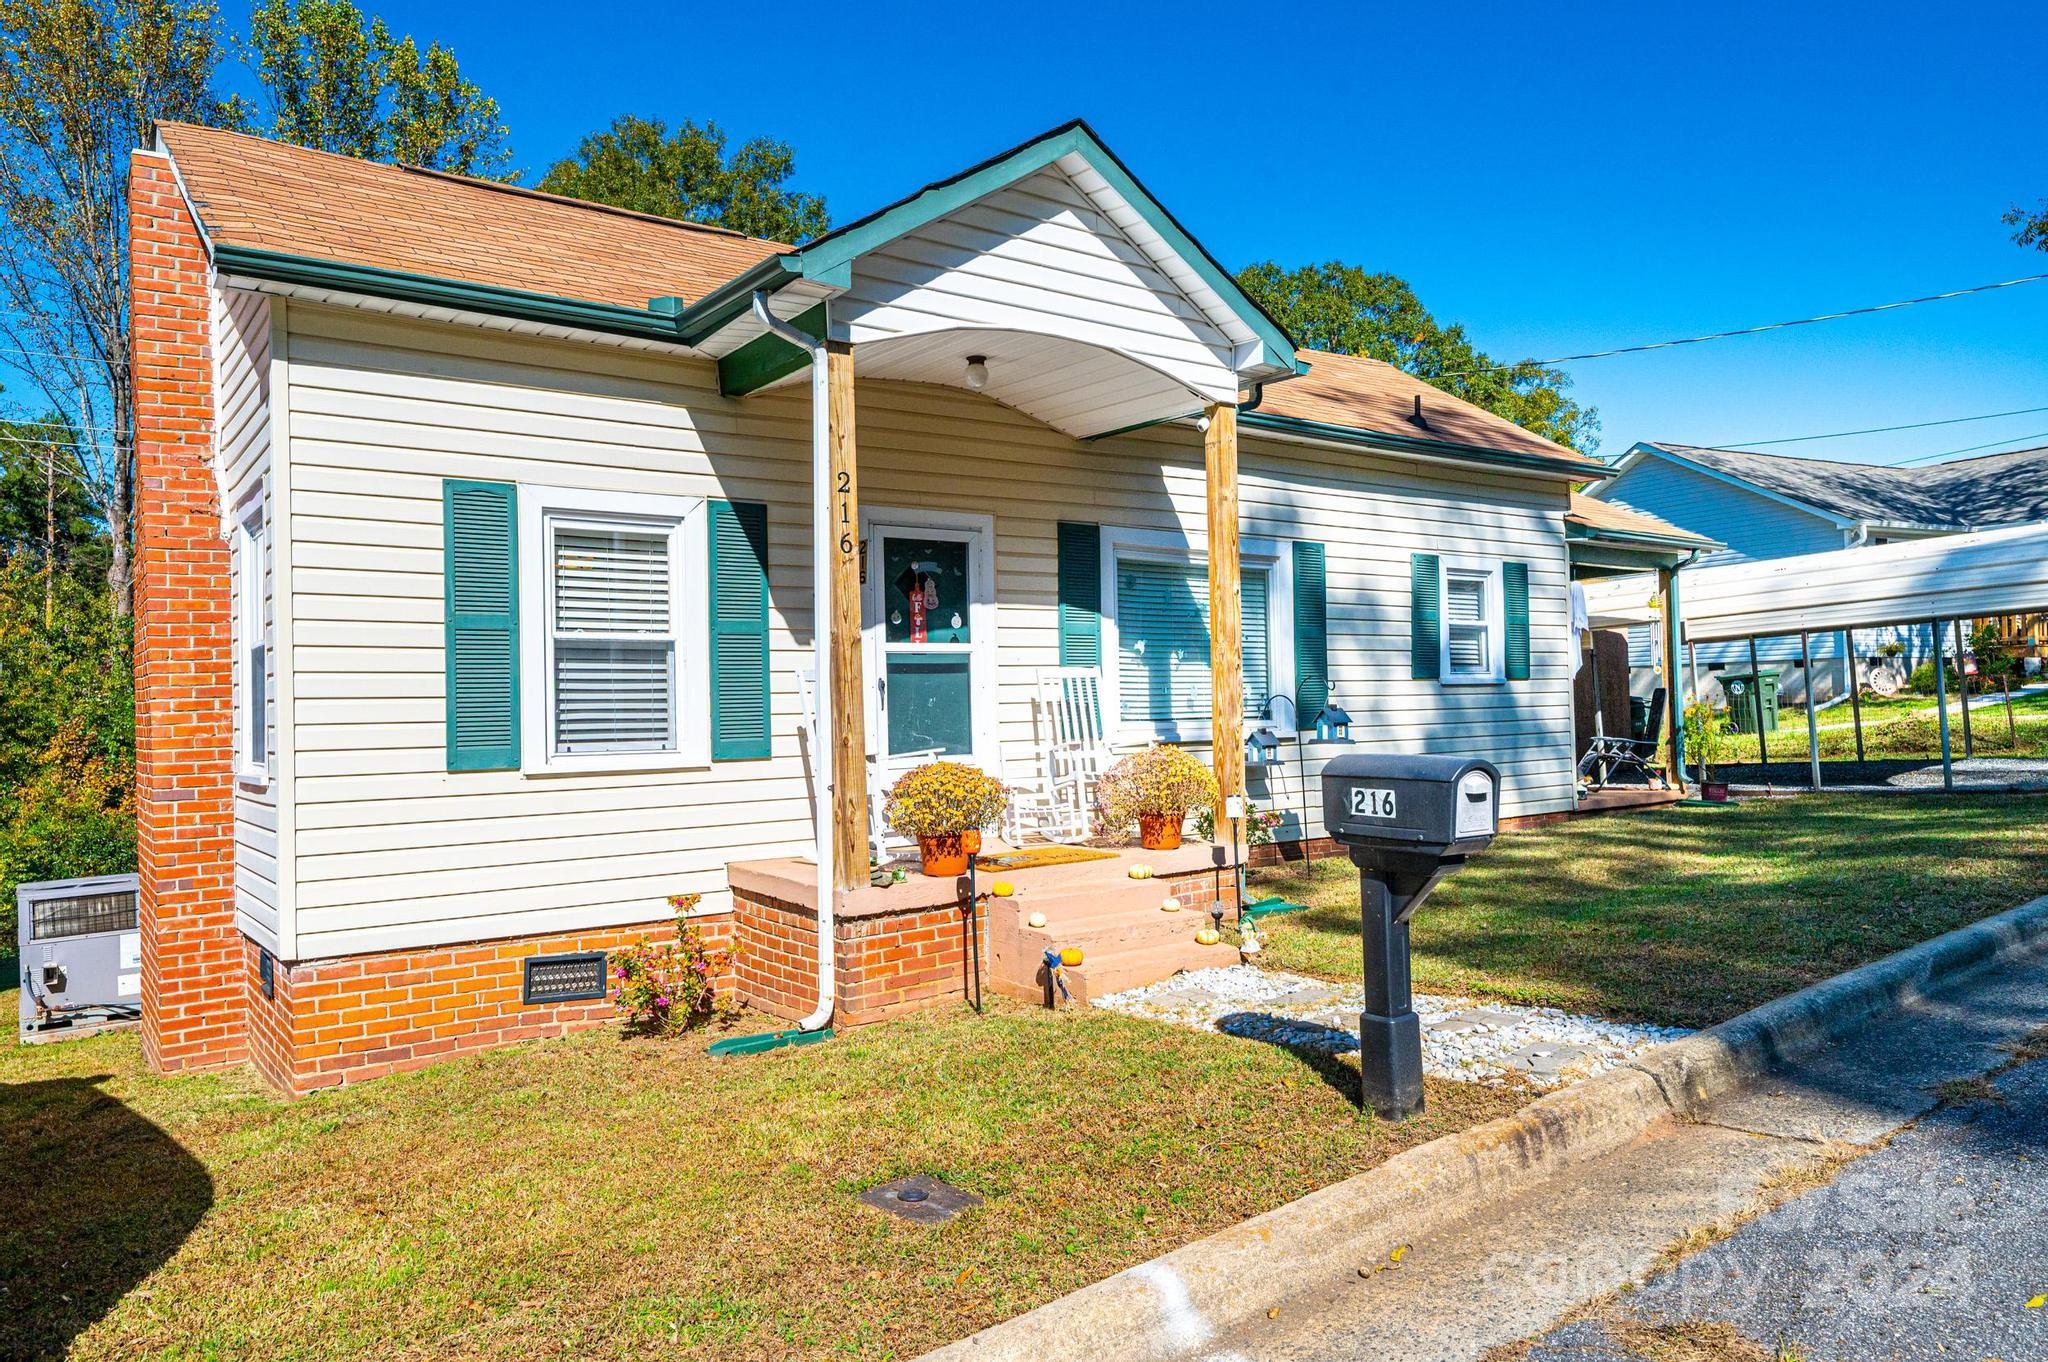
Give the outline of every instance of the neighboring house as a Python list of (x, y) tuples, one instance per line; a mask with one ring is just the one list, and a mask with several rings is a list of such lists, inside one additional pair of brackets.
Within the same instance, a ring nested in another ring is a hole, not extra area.
[[(1592, 497), (1649, 513), (1721, 542), (1726, 548), (1700, 559), (1701, 565), (1767, 559), (2048, 520), (2048, 447), (1915, 468), (1897, 468), (1657, 442), (1638, 442), (1588, 492)], [(1858, 630), (1855, 641), (1858, 659), (1867, 659), (1888, 643), (1904, 645), (1908, 666), (1931, 655), (1930, 633), (1925, 626)], [(1847, 672), (1839, 633), (1810, 639), (1819, 699), (1842, 695)], [(1761, 663), (1782, 669), (1782, 692), (1802, 700), (1806, 689), (1799, 671), (1799, 638), (1792, 636), (1758, 641)], [(1743, 644), (1721, 644), (1699, 650), (1703, 671), (1747, 669), (1750, 655)], [(1631, 660), (1642, 679), (1655, 664), (1654, 630), (1631, 630)]]
[[(1070, 124), (797, 249), (722, 230), (176, 124), (134, 162), (132, 230), (138, 431), (138, 730), (147, 1051), (164, 1069), (246, 1059), (295, 1091), (604, 1017), (603, 1002), (527, 1003), (519, 971), (535, 954), (596, 952), (668, 926), (681, 893), (707, 935), (747, 946), (735, 987), (760, 1008), (802, 1016), (815, 979), (820, 879), (829, 918), (865, 884), (866, 763), (931, 749), (1011, 774), (1039, 769), (1033, 705), (1040, 668), (1099, 665), (1110, 738), (1188, 743), (1240, 782), (1244, 726), (1340, 703), (1368, 748), (1482, 754), (1499, 764), (1508, 817), (1570, 809), (1573, 766), (1566, 512), (1570, 487), (1602, 467), (1374, 361), (1299, 351), (1086, 129)], [(842, 969), (840, 1005), (858, 1021), (959, 984), (868, 918)], [(1300, 790), (1295, 761), (1251, 775), (1250, 798), (1289, 813), (1283, 837), (1316, 836), (1318, 748)], [(844, 991), (854, 966), (904, 972), (853, 1006)], [(1209, 554), (1242, 581), (1233, 612), (1209, 596)], [(1242, 631), (1211, 674), (1211, 622), (1241, 611)], [(814, 688), (824, 754), (817, 767), (800, 731)]]

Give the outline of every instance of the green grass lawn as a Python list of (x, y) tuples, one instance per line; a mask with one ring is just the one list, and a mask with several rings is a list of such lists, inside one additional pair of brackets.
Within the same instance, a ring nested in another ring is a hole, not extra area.
[[(0, 1358), (63, 1353), (83, 1359), (908, 1357), (1380, 1162), (1399, 1149), (1508, 1112), (1524, 1098), (1512, 1091), (1430, 1082), (1428, 1115), (1396, 1127), (1354, 1115), (1342, 1068), (1260, 1044), (1099, 1013), (1065, 1014), (1001, 1003), (980, 1019), (959, 1007), (863, 1029), (818, 1046), (741, 1059), (709, 1059), (704, 1037), (629, 1040), (610, 1030), (528, 1045), (285, 1103), (243, 1073), (161, 1080), (145, 1073), (134, 1033), (0, 1053)], [(987, 1198), (986, 1205), (939, 1229), (902, 1223), (854, 1201), (859, 1190), (913, 1171), (938, 1175)]]
[[(1939, 716), (1932, 696), (1903, 696), (1888, 700), (1866, 698), (1861, 705), (1866, 757), (1870, 759), (1939, 758)], [(1984, 755), (2038, 757), (2048, 754), (2048, 691), (2013, 697), (2011, 725), (2003, 702), (1973, 706), (1971, 713), (1974, 749)], [(1853, 759), (1856, 753), (1852, 711), (1846, 704), (1820, 711), (1817, 718), (1822, 759)], [(1790, 705), (1781, 711), (1779, 729), (1766, 736), (1773, 761), (1806, 760), (1808, 739), (1804, 708)], [(1734, 763), (1755, 761), (1756, 745), (1754, 734), (1730, 734), (1724, 761)], [(1963, 752), (1961, 701), (1952, 696), (1948, 705), (1953, 753)]]
[[(1508, 835), (1439, 888), (1414, 920), (1414, 978), (1417, 989), (1555, 1006), (1617, 1018), (1687, 1026), (1712, 1024), (1789, 991), (2048, 892), (2048, 801), (2021, 796), (1823, 797), (1748, 801), (1720, 809), (1687, 806), (1566, 822)], [(1331, 978), (1355, 978), (1360, 968), (1356, 873), (1346, 859), (1319, 861), (1311, 877), (1295, 866), (1258, 872), (1256, 889), (1312, 905), (1306, 912), (1268, 918), (1266, 965)]]

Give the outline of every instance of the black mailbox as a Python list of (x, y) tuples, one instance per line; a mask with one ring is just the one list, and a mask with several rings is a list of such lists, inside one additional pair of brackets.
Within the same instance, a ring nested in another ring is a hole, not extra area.
[(1361, 1101), (1392, 1120), (1404, 1118), (1423, 1109), (1420, 1023), (1413, 1010), (1410, 971), (1410, 918), (1442, 877), (1491, 844), (1498, 831), (1499, 773), (1485, 760), (1438, 756), (1351, 754), (1328, 761), (1323, 772), (1325, 828), (1334, 841), (1346, 847), (1360, 874), (1365, 1010), (1360, 1014)]
[(1489, 762), (1477, 759), (1419, 755), (1349, 754), (1329, 761), (1323, 771), (1325, 827), (1334, 841), (1351, 848), (1376, 848), (1410, 858), (1454, 859), (1486, 849), (1498, 831), (1498, 770)]

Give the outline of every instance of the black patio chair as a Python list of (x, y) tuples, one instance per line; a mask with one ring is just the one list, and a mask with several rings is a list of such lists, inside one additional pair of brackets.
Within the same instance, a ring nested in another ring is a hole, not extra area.
[(1590, 791), (1604, 788), (1620, 771), (1638, 772), (1651, 788), (1670, 789), (1669, 777), (1657, 761), (1658, 745), (1667, 702), (1666, 688), (1658, 687), (1651, 696), (1641, 734), (1629, 737), (1595, 736), (1578, 766), (1577, 779)]

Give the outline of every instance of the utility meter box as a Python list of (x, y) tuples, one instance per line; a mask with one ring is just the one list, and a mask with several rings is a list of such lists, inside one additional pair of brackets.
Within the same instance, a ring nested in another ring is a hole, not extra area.
[(23, 1041), (51, 1040), (139, 1021), (142, 998), (141, 946), (138, 922), (138, 880), (135, 874), (26, 884), (17, 887), (20, 982), (20, 1034)]
[(1324, 824), (1333, 840), (1348, 847), (1380, 850), (1413, 859), (1460, 859), (1486, 849), (1497, 834), (1499, 817), (1499, 773), (1485, 760), (1443, 756), (1354, 753), (1331, 759), (1323, 769)]

